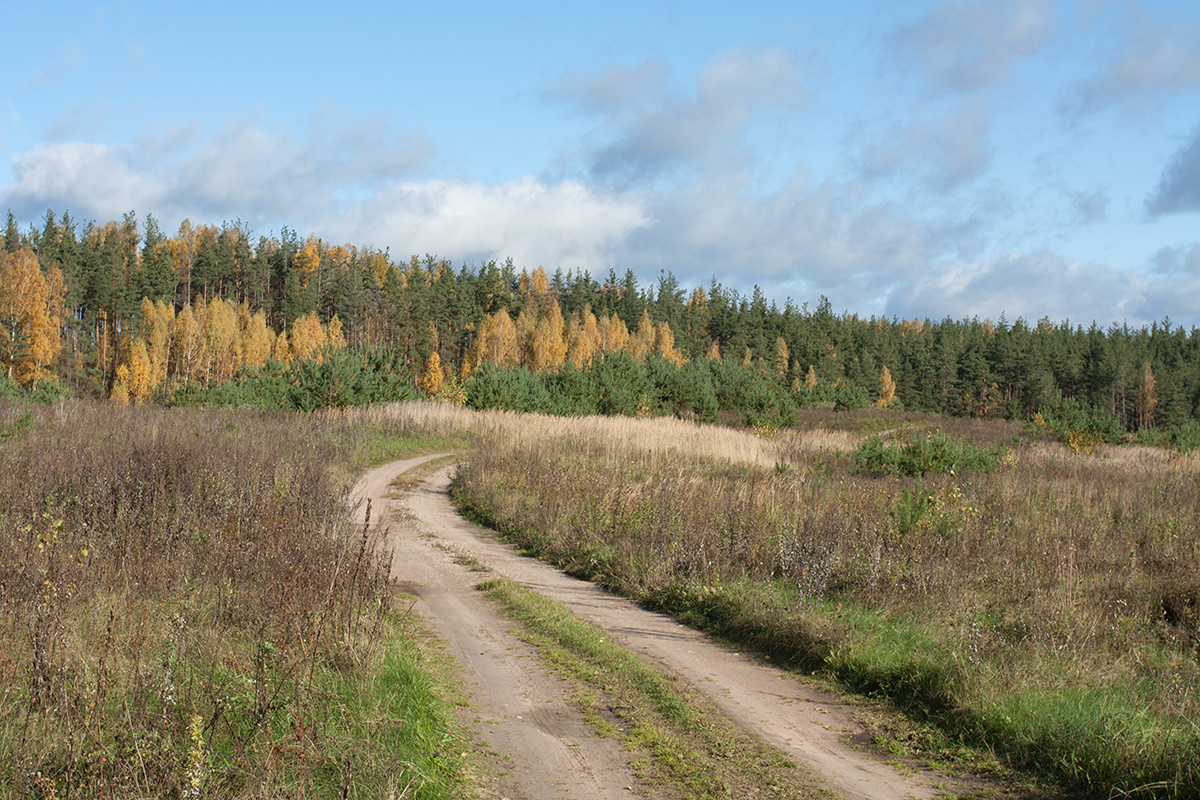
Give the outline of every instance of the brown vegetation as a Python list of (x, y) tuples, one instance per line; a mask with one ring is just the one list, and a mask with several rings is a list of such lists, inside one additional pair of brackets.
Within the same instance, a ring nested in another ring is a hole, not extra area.
[(71, 402), (29, 410), (0, 400), (0, 703), (0, 797), (271, 796), (317, 784), (338, 786), (361, 768), (336, 708), (344, 686), (379, 658), (379, 634), (391, 604), (386, 561), (367, 551), (363, 534), (350, 528), (344, 481), (331, 467), (347, 463), (346, 448), (333, 445), (337, 427), (289, 416), (134, 409)]
[[(804, 433), (770, 442), (742, 433), (704, 428), (729, 448), (721, 455), (686, 446), (664, 448), (650, 427), (606, 428), (608, 438), (577, 439), (546, 420), (521, 431), (482, 438), (456, 484), (461, 504), (545, 557), (620, 590), (809, 667), (827, 670), (852, 686), (889, 695), (910, 709), (1023, 765), (1035, 764), (1071, 786), (1133, 788), (1145, 782), (1165, 794), (1195, 792), (1200, 784), (1200, 611), (1200, 462), (1193, 458), (1102, 449), (1084, 457), (1055, 444), (1015, 445), (996, 472), (883, 478), (859, 475), (826, 431), (807, 447)], [(978, 437), (1011, 441), (1012, 426)]]

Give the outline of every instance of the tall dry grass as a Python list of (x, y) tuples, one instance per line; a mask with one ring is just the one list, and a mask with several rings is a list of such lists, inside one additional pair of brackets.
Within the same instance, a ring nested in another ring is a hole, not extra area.
[(168, 410), (67, 402), (35, 409), (0, 405), (0, 424), (23, 419), (28, 422), (0, 445), (0, 797), (197, 797), (273, 796), (322, 785), (336, 792), (354, 770), (351, 754), (337, 742), (339, 687), (377, 657), (379, 631), (392, 597), (384, 558), (366, 551), (362, 533), (349, 527), (346, 484), (330, 467), (347, 459), (333, 444), (337, 430), (304, 424), (298, 416)]
[(850, 450), (862, 440), (862, 435), (815, 426), (803, 432), (783, 431), (766, 437), (740, 429), (714, 426), (675, 418), (638, 418), (619, 416), (562, 417), (491, 410), (477, 411), (447, 403), (407, 402), (362, 408), (334, 409), (321, 413), (327, 419), (368, 426), (386, 425), (416, 429), (445, 436), (468, 435), (495, 438), (536, 448), (545, 442), (553, 442), (591, 458), (610, 459), (614, 462), (636, 459), (649, 465), (666, 464), (675, 460), (724, 462), (744, 466), (771, 467), (805, 454)]
[[(954, 731), (1026, 765), (1045, 762), (1054, 778), (1089, 791), (1143, 786), (1172, 796), (1200, 793), (1200, 473), (1197, 460), (1156, 451), (1103, 450), (1087, 456), (1048, 444), (1014, 447), (996, 472), (911, 478), (858, 476), (843, 453), (854, 440), (797, 432), (768, 441), (734, 431), (681, 429), (674, 421), (621, 425), (580, 421), (588, 435), (564, 433), (574, 428), (536, 419), (522, 429), (496, 430), (478, 443), (455, 484), (462, 505), (552, 560), (635, 596), (758, 643), (810, 667), (825, 668), (852, 684), (920, 707)], [(1012, 439), (1008, 428), (978, 436), (985, 443)]]

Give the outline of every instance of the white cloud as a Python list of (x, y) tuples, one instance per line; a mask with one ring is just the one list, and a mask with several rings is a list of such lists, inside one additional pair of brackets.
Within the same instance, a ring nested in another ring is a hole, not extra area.
[(144, 135), (135, 141), (112, 145), (79, 141), (40, 145), (11, 159), (14, 182), (2, 190), (3, 201), (19, 215), (32, 218), (47, 208), (70, 210), (77, 216), (111, 220), (130, 210), (145, 210), (164, 220), (186, 216), (217, 220), (239, 218), (257, 223), (311, 225), (381, 187), (409, 177), (426, 161), (432, 149), (419, 134), (398, 133), (376, 118), (338, 114), (332, 109), (316, 113), (306, 127), (296, 133), (280, 133), (250, 121), (239, 121), (212, 135), (199, 124)]
[(941, 317), (951, 312), (957, 318), (998, 318), (1002, 312), (1011, 320), (1020, 317), (1032, 321), (1047, 316), (1056, 321), (1069, 320), (1074, 324), (1088, 325), (1094, 320), (1103, 327), (1128, 320), (1132, 324), (1144, 323), (1146, 280), (1135, 272), (1115, 270), (1106, 265), (1066, 258), (1054, 253), (1043, 252), (1030, 254), (1008, 253), (977, 261), (937, 265), (895, 293), (889, 304), (889, 312), (903, 317)]
[(456, 260), (469, 261), (511, 258), (519, 264), (597, 271), (615, 265), (615, 255), (629, 233), (650, 223), (639, 199), (605, 193), (571, 180), (551, 185), (528, 177), (493, 186), (473, 182), (444, 180), (402, 183), (377, 193), (353, 213), (331, 223), (349, 240), (390, 246), (396, 254), (435, 253)]
[(23, 218), (30, 218), (49, 207), (58, 210), (71, 209), (77, 216), (114, 219), (129, 210), (161, 203), (166, 195), (164, 181), (147, 174), (131, 157), (127, 148), (91, 143), (71, 143), (41, 145), (11, 160), (16, 181), (2, 192), (6, 204)]

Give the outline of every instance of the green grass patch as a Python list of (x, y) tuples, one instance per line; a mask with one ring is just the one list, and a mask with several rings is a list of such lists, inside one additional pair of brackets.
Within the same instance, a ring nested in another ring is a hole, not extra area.
[[(615, 642), (607, 634), (586, 623), (565, 608), (510, 581), (496, 578), (478, 586), (520, 627), (519, 634), (539, 648), (545, 660), (561, 674), (587, 690), (579, 695), (585, 716), (593, 721), (598, 733), (620, 736), (626, 745), (648, 754), (652, 780), (673, 787), (685, 797), (708, 798), (777, 797), (796, 798), (829, 796), (811, 777), (778, 753), (722, 717), (712, 706)], [(620, 723), (609, 722), (614, 712)]]

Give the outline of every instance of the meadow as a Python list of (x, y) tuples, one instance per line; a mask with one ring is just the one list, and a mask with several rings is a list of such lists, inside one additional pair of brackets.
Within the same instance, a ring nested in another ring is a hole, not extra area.
[(744, 430), (664, 418), (546, 417), (421, 402), (298, 414), (138, 407), (67, 401), (47, 406), (0, 402), (0, 797), (198, 797), (343, 796), (450, 797), (468, 795), (471, 766), (458, 757), (452, 700), (436, 681), (438, 658), (386, 579), (389, 554), (372, 551), (349, 521), (348, 485), (366, 466), (423, 451), (470, 449), (453, 485), (459, 507), (537, 555), (787, 666), (882, 700), (905, 714), (912, 725), (880, 724), (880, 744), (942, 764), (1032, 777), (1048, 793), (1177, 797), (1200, 796), (1200, 456), (1144, 447), (1069, 449), (1029, 424), (942, 419), (917, 413), (810, 411), (795, 428)]
[(1031, 774), (1057, 792), (1179, 797), (1200, 795), (1200, 459), (1159, 449), (1101, 446), (1074, 453), (1033, 426), (872, 412), (816, 412), (792, 430), (737, 431), (669, 420), (543, 418), (515, 427), (491, 421), (488, 435), (478, 438), (453, 487), (459, 507), (541, 557), (799, 670), (825, 675), (849, 689), (885, 699), (920, 725), (909, 744), (942, 761), (965, 745), (972, 767)]
[(350, 524), (349, 479), (368, 464), (402, 456), (423, 446), (419, 430), (396, 425), (383, 429), (315, 415), (113, 407), (104, 403), (67, 401), (41, 406), (0, 402), (0, 797), (462, 797), (469, 782), (457, 738), (453, 701), (439, 686), (437, 653), (388, 582), (389, 554), (368, 548), (365, 532)]

